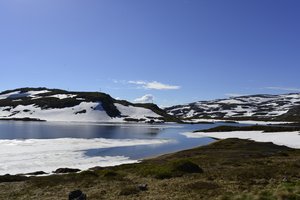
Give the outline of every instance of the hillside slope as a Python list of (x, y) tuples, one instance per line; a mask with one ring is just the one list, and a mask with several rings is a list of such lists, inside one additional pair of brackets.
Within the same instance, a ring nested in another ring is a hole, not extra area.
[(300, 121), (300, 93), (292, 93), (294, 94), (272, 95), (257, 95), (234, 97), (226, 99), (222, 99), (207, 101), (200, 101), (184, 105), (179, 105), (171, 107), (165, 109), (168, 114), (184, 119), (191, 119), (210, 118), (217, 119), (240, 120), (277, 120)]
[(170, 116), (163, 110), (152, 104), (133, 104), (126, 101), (117, 100), (108, 95), (108, 94), (96, 92), (72, 92), (58, 89), (38, 88), (19, 88), (21, 89), (10, 90), (0, 93), (0, 119), (29, 120), (64, 121), (97, 122), (126, 122), (130, 121), (137, 122), (176, 122), (180, 121), (176, 117)]

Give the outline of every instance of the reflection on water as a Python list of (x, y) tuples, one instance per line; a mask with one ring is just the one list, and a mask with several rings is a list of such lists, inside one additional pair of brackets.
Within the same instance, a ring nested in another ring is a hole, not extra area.
[(118, 139), (127, 138), (150, 138), (157, 137), (159, 133), (168, 128), (173, 128), (177, 129), (181, 127), (176, 125), (170, 126), (158, 125), (150, 126), (152, 125), (118, 124), (111, 124), (79, 123), (67, 123), (58, 122), (60, 123), (48, 122), (22, 122), (4, 121), (0, 121), (0, 139), (42, 139), (65, 138), (87, 138), (85, 139), (94, 138), (120, 138)]

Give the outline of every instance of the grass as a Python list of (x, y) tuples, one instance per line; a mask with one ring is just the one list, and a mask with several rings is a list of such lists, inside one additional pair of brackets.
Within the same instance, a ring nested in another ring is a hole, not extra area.
[[(43, 177), (34, 177), (24, 180), (20, 179), (11, 179), (6, 176), (6, 180), (13, 180), (13, 182), (3, 182), (3, 177), (0, 177), (0, 199), (66, 199), (69, 192), (78, 189), (87, 194), (88, 199), (174, 199), (178, 200), (185, 199), (206, 199), (219, 200), (224, 199), (235, 200), (239, 199), (260, 200), (300, 200), (300, 150), (291, 149), (283, 146), (277, 146), (271, 143), (259, 143), (251, 141), (235, 139), (226, 139), (214, 143), (210, 145), (166, 155), (157, 158), (146, 160), (140, 163), (124, 165), (113, 167), (100, 168), (94, 171), (87, 171), (74, 174), (58, 175), (54, 175)], [(142, 191), (137, 188), (141, 184), (148, 184), (148, 191)]]

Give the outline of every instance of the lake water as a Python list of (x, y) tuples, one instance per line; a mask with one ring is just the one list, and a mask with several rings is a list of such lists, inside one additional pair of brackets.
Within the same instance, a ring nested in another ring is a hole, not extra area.
[(50, 172), (60, 167), (67, 167), (85, 169), (96, 166), (108, 166), (126, 163), (133, 163), (141, 159), (178, 151), (208, 144), (214, 141), (212, 138), (198, 138), (194, 139), (185, 137), (181, 133), (210, 128), (224, 124), (220, 123), (214, 124), (196, 124), (192, 125), (188, 124), (164, 124), (160, 125), (140, 124), (110, 124), (88, 123), (75, 123), (33, 122), (0, 121), (0, 174), (11, 173), (9, 174), (27, 173), (41, 170)]

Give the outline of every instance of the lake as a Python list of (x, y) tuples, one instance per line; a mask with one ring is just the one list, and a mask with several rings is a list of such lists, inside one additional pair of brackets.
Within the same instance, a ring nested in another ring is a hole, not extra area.
[(28, 122), (0, 121), (0, 175), (11, 173), (9, 174), (27, 173), (41, 170), (50, 173), (57, 168), (64, 167), (86, 169), (96, 166), (109, 166), (128, 163), (134, 163), (141, 159), (178, 151), (208, 144), (214, 141), (212, 138), (188, 138), (182, 135), (181, 133), (210, 128), (224, 124), (225, 123), (207, 124), (161, 124), (157, 125), (145, 124), (132, 124), (86, 123), (54, 122)]

